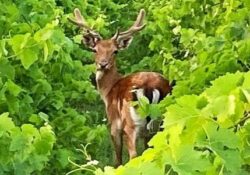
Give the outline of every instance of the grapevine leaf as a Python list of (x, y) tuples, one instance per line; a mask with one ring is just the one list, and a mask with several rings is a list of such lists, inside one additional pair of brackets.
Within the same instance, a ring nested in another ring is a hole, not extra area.
[(10, 147), (10, 149), (8, 150), (13, 151), (19, 151), (24, 150), (27, 146), (27, 138), (23, 135), (20, 133), (16, 135), (13, 135)]
[(18, 97), (18, 95), (22, 90), (22, 88), (13, 82), (14, 81), (8, 80), (7, 85), (8, 90), (12, 95), (16, 97), (17, 95)]
[(198, 100), (198, 97), (196, 96), (183, 96), (183, 97), (178, 99), (177, 102), (177, 104), (172, 105), (168, 107), (168, 111), (165, 115), (166, 117), (164, 121), (164, 123), (166, 126), (182, 122), (199, 116), (199, 112), (196, 108)]
[(27, 43), (30, 36), (30, 33), (28, 33), (24, 35), (15, 35), (15, 36), (11, 38), (10, 42), (10, 46), (11, 44), (13, 51), (16, 53), (14, 54), (19, 54), (19, 51), (20, 53), (22, 49), (24, 49)]
[(21, 62), (25, 69), (29, 69), (30, 66), (37, 60), (38, 60), (38, 53), (36, 52), (32, 49), (24, 49), (20, 55), (19, 54), (21, 61)]
[(48, 39), (53, 35), (54, 31), (54, 30), (49, 27), (46, 27), (42, 29), (35, 33), (34, 38), (37, 42), (49, 40)]
[[(208, 140), (207, 140), (212, 147), (217, 149), (221, 149), (223, 150), (225, 145), (227, 148), (231, 148), (234, 149), (239, 148), (239, 140), (238, 136), (234, 135), (236, 134), (232, 132), (234, 131), (227, 130), (229, 129), (221, 128), (217, 125), (213, 123), (210, 122), (204, 125), (203, 126), (207, 134)], [(228, 139), (229, 138), (231, 139)]]
[[(227, 74), (227, 76), (224, 76), (219, 78), (212, 82), (213, 86), (207, 89), (204, 93), (205, 96), (209, 96), (211, 98), (216, 98), (218, 96), (224, 95), (228, 95), (232, 90), (241, 85), (242, 85), (244, 79), (242, 75), (242, 73), (238, 73), (234, 74)], [(223, 85), (223, 89), (222, 87)]]
[[(211, 164), (210, 163), (208, 159), (204, 156), (203, 156), (201, 152), (194, 151), (191, 145), (183, 145), (176, 149), (178, 149), (178, 153), (176, 162), (173, 165), (173, 169), (177, 172), (181, 174), (190, 174), (190, 175), (198, 171), (199, 172), (205, 172)], [(192, 165), (195, 164), (195, 166)]]
[(144, 175), (163, 174), (163, 168), (158, 166), (157, 166), (156, 162), (147, 162), (145, 163), (140, 166), (141, 172), (142, 173), (138, 173)]
[(15, 75), (15, 71), (14, 67), (10, 64), (10, 62), (4, 59), (0, 59), (0, 75), (1, 77), (5, 77), (5, 76), (13, 80)]
[(8, 117), (9, 113), (4, 113), (0, 115), (0, 138), (1, 136), (4, 132), (9, 131), (15, 127), (15, 126), (11, 118)]
[(245, 102), (250, 103), (250, 90), (241, 89), (241, 91), (244, 97), (244, 101), (247, 101)]

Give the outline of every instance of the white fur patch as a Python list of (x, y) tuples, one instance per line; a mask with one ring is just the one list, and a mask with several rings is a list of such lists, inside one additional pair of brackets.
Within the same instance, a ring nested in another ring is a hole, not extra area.
[(146, 122), (146, 120), (142, 118), (137, 114), (135, 109), (134, 107), (130, 107), (130, 113), (131, 117), (134, 122), (136, 129), (136, 133), (137, 135), (140, 129), (141, 128), (145, 126)]
[(154, 89), (152, 93), (153, 93), (152, 103), (158, 103), (160, 98), (160, 93), (158, 89)]
[(139, 99), (143, 97), (144, 95), (144, 89), (133, 89), (129, 92), (134, 92), (136, 95), (137, 99)]
[(96, 80), (99, 80), (103, 77), (104, 73), (103, 71), (97, 70), (96, 75)]
[(143, 97), (144, 95), (144, 89), (137, 89), (136, 93), (137, 99), (139, 99)]
[(144, 124), (145, 124), (145, 119), (142, 119), (136, 112), (135, 108), (134, 107), (130, 107), (130, 111), (131, 117), (133, 120), (136, 126), (138, 126), (136, 125), (140, 126)]

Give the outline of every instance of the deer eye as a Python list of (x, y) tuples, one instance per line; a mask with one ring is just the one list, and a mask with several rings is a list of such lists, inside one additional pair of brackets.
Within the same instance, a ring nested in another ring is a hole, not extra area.
[(116, 50), (115, 49), (114, 54), (117, 54), (118, 52), (118, 50)]

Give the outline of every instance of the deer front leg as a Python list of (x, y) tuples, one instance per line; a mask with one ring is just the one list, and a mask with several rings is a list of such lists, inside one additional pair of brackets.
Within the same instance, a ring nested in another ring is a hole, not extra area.
[(117, 167), (122, 164), (122, 130), (118, 128), (117, 127), (114, 123), (112, 126), (111, 124), (111, 136), (115, 151), (115, 167)]

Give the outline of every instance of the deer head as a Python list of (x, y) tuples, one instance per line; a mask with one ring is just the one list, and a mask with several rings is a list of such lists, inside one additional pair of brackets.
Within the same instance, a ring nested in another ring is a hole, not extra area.
[(143, 24), (143, 20), (145, 15), (145, 10), (141, 9), (139, 13), (135, 22), (134, 23), (127, 31), (121, 32), (118, 29), (117, 31), (112, 38), (108, 39), (102, 39), (102, 38), (99, 33), (96, 32), (88, 26), (86, 21), (81, 14), (80, 10), (76, 8), (74, 11), (74, 19), (70, 18), (69, 19), (70, 21), (81, 28), (82, 28), (83, 32), (84, 32), (82, 42), (95, 53), (95, 59), (96, 67), (98, 71), (108, 70), (112, 68), (115, 62), (114, 57), (116, 53), (120, 50), (127, 48), (131, 42), (133, 38), (133, 34), (141, 30), (145, 27), (145, 24)]

